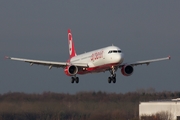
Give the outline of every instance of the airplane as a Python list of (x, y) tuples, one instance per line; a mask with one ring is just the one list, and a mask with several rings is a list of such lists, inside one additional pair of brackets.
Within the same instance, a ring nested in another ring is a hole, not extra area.
[(79, 83), (79, 77), (77, 77), (77, 74), (83, 75), (84, 74), (91, 73), (95, 73), (109, 71), (111, 75), (108, 78), (108, 83), (112, 83), (110, 82), (116, 83), (116, 71), (121, 68), (121, 73), (125, 76), (131, 76), (134, 70), (134, 66), (145, 64), (149, 65), (150, 63), (164, 60), (168, 60), (171, 58), (170, 56), (162, 58), (148, 60), (142, 61), (138, 61), (130, 63), (123, 63), (124, 57), (124, 55), (122, 51), (119, 47), (115, 46), (109, 46), (95, 50), (81, 54), (77, 55), (76, 52), (73, 40), (72, 34), (70, 29), (68, 29), (68, 36), (69, 52), (70, 58), (66, 61), (68, 62), (60, 62), (46, 61), (29, 59), (10, 57), (6, 56), (5, 58), (8, 59), (30, 63), (31, 67), (34, 64), (49, 66), (49, 69), (53, 68), (51, 67), (63, 68), (65, 73), (67, 76), (71, 76), (71, 83), (75, 83), (73, 82)]

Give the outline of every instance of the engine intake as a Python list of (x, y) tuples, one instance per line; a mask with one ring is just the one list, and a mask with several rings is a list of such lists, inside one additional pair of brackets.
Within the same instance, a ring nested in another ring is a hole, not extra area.
[(131, 65), (126, 65), (128, 66), (123, 66), (121, 70), (121, 73), (125, 76), (129, 76), (133, 73), (134, 69), (133, 68)]
[(69, 76), (73, 76), (77, 74), (78, 70), (78, 67), (73, 65), (69, 66), (67, 66), (64, 70), (65, 74)]

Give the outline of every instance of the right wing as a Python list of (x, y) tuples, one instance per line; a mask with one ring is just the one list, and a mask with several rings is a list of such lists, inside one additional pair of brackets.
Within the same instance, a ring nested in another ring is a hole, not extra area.
[(171, 58), (169, 55), (168, 57), (155, 59), (147, 60), (143, 61), (139, 61), (131, 63), (123, 64), (119, 66), (119, 68), (123, 67), (125, 65), (129, 65), (134, 66), (141, 65), (145, 64), (148, 65), (153, 62), (156, 62), (165, 60), (169, 60)]
[[(26, 62), (31, 64), (29, 65), (37, 64), (38, 65), (42, 65), (49, 66), (49, 70), (50, 69), (53, 67), (59, 67), (57, 68), (62, 67), (63, 68), (72, 64), (69, 63), (67, 62), (60, 62), (46, 61), (37, 60), (29, 59), (20, 58), (8, 57), (4, 57), (7, 59), (16, 60), (17, 61), (21, 61)], [(88, 65), (86, 64), (80, 64), (82, 63), (78, 64), (79, 63), (75, 64), (72, 65), (74, 65), (78, 67), (88, 67)]]

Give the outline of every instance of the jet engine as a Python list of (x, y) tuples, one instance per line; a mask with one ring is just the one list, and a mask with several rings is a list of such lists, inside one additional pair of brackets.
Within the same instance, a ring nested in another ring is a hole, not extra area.
[(125, 76), (130, 76), (133, 72), (134, 71), (133, 66), (129, 65), (125, 65), (127, 66), (123, 66), (121, 70), (121, 73)]
[(73, 65), (69, 65), (71, 66), (66, 66), (66, 68), (64, 70), (65, 74), (69, 76), (73, 76), (77, 74), (78, 70), (78, 67)]

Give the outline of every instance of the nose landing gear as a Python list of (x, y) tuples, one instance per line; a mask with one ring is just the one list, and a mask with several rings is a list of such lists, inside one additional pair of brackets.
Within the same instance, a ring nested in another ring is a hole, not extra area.
[(111, 83), (111, 81), (114, 83), (116, 83), (116, 74), (112, 75), (114, 76), (108, 77), (108, 83)]
[(108, 79), (108, 83), (112, 83), (110, 82), (116, 83), (116, 76), (115, 71), (118, 70), (114, 68), (114, 67), (113, 65), (111, 70), (109, 70), (111, 74), (110, 78), (109, 76)]

